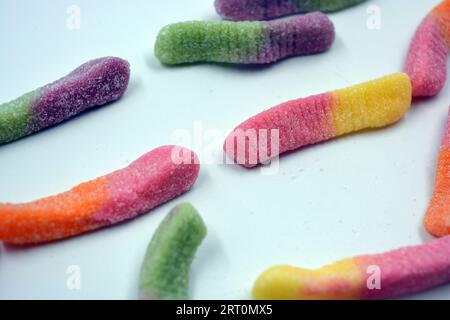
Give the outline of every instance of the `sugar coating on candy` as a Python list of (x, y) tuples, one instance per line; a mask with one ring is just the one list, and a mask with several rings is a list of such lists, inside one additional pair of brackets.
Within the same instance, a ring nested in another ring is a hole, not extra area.
[[(380, 269), (381, 283), (381, 290), (369, 290), (366, 285), (361, 296), (362, 299), (383, 299), (401, 296), (422, 291), (440, 285), (450, 282), (450, 236), (439, 240), (435, 240), (423, 245), (405, 247), (382, 254), (361, 256), (353, 259), (363, 273), (371, 266), (376, 266)], [(364, 281), (371, 275), (366, 273)]]
[(223, 18), (231, 20), (266, 20), (275, 18), (296, 13), (317, 11), (328, 12), (332, 12), (344, 9), (362, 2), (366, 0), (289, 0), (288, 0), (215, 0), (215, 4), (216, 10)]
[(206, 236), (207, 230), (205, 225), (201, 217), (193, 206), (188, 203), (184, 203), (177, 206), (166, 216), (159, 226), (152, 238), (147, 250), (141, 270), (140, 277), (140, 299), (163, 300), (188, 299), (188, 288), (190, 267), (196, 251), (198, 247)]
[(448, 52), (448, 48), (438, 27), (432, 19), (427, 19), (422, 23), (411, 44), (410, 50), (407, 58), (405, 72), (409, 74), (411, 78), (413, 86), (413, 94), (415, 97), (426, 96), (433, 96), (439, 93), (445, 85)]
[[(224, 149), (228, 156), (236, 161), (240, 164), (250, 167), (263, 162), (277, 155), (290, 150), (294, 150), (304, 145), (312, 144), (329, 139), (335, 136), (335, 131), (333, 128), (333, 118), (330, 109), (330, 94), (321, 94), (302, 99), (287, 102), (266, 111), (249, 119), (235, 129), (227, 138), (224, 145)], [(267, 135), (267, 150), (260, 150), (262, 135)], [(271, 130), (279, 130), (278, 141), (272, 141)], [(251, 137), (254, 131), (257, 141), (252, 141)], [(278, 150), (272, 150), (272, 146), (278, 143)], [(253, 155), (257, 155), (256, 160), (252, 161), (256, 157)], [(259, 131), (262, 129), (266, 131)]]
[(200, 62), (214, 62), (252, 64), (260, 64), (269, 63), (289, 57), (318, 53), (328, 50), (334, 41), (335, 36), (333, 23), (323, 14), (318, 12), (298, 17), (266, 22), (257, 22), (197, 21), (177, 23), (167, 26), (160, 31), (155, 46), (155, 55), (163, 64), (178, 64)]
[(8, 103), (0, 105), (0, 144), (10, 142), (68, 119), (90, 108), (103, 105), (118, 99), (123, 95), (128, 85), (130, 74), (129, 62), (115, 57), (106, 57), (90, 61), (82, 65), (64, 77), (54, 82), (20, 97)]
[[(247, 120), (233, 130), (224, 143), (224, 150), (230, 159), (246, 167), (253, 167), (285, 152), (297, 149), (301, 147), (330, 139), (334, 137), (368, 128), (376, 128), (386, 126), (396, 122), (408, 111), (411, 104), (411, 84), (407, 76), (401, 72), (372, 81), (344, 89), (287, 102), (267, 110)], [(274, 130), (279, 132), (274, 141), (271, 134)], [(261, 143), (263, 139), (267, 139), (267, 143)]]
[[(450, 237), (446, 237), (421, 245), (401, 248), (382, 254), (366, 255), (344, 260), (313, 270), (299, 268), (288, 266), (279, 266), (273, 267), (264, 272), (256, 281), (253, 290), (254, 299), (294, 299), (299, 300), (322, 299), (386, 299), (419, 292), (450, 282)], [(380, 277), (379, 288), (371, 289), (368, 285), (374, 273), (378, 269)]]
[(11, 243), (18, 244), (40, 243), (67, 237), (100, 227), (99, 225), (92, 225), (91, 220), (91, 216), (100, 208), (102, 204), (108, 200), (108, 190), (106, 182), (104, 178), (99, 178), (79, 185), (67, 192), (35, 201), (30, 203), (22, 204), (0, 204), (0, 240)]
[[(46, 242), (65, 238), (130, 219), (147, 212), (153, 208), (174, 198), (190, 189), (198, 177), (199, 169), (198, 159), (192, 151), (179, 147), (166, 146), (155, 149), (143, 156), (125, 168), (77, 186), (69, 191), (25, 204), (0, 204), (0, 239), (7, 243), (22, 244)], [(173, 161), (173, 150), (181, 150), (192, 160), (181, 163)]]
[(269, 269), (259, 276), (254, 285), (253, 290), (253, 297), (258, 300), (266, 299), (269, 300), (290, 300), (347, 299), (358, 299), (361, 288), (362, 276), (359, 269), (351, 259), (346, 259), (316, 270), (312, 270), (288, 266), (276, 266)]
[(9, 142), (32, 133), (33, 124), (32, 117), (32, 106), (38, 98), (40, 89), (38, 89), (25, 94), (10, 102), (0, 105), (0, 144)]
[(106, 57), (93, 60), (82, 65), (64, 77), (42, 88), (40, 98), (33, 107), (33, 112), (40, 126), (44, 127), (56, 124), (81, 112), (91, 107), (103, 105), (106, 103), (119, 99), (124, 93), (127, 87), (129, 80), (129, 63), (123, 59), (112, 57)]
[(201, 61), (232, 61), (243, 62), (251, 59), (251, 57), (256, 57), (262, 46), (263, 40), (263, 25), (260, 23), (254, 23), (244, 22), (239, 24), (227, 22), (213, 22), (193, 21), (173, 24), (165, 27), (159, 33), (155, 46), (155, 55), (162, 63), (169, 64), (189, 63)]
[(411, 104), (411, 83), (407, 75), (403, 73), (397, 73), (372, 81), (366, 82), (362, 84), (334, 91), (332, 94), (332, 112), (334, 121), (334, 129), (337, 136), (369, 128), (376, 128), (383, 127), (398, 121), (404, 116), (409, 109)]
[(265, 27), (264, 38), (265, 38), (263, 50), (260, 54), (259, 60), (265, 62), (270, 62), (279, 60), (287, 57), (314, 54), (328, 50), (331, 46), (335, 39), (334, 25), (328, 17), (320, 12), (315, 12), (299, 17), (289, 18), (276, 20), (264, 23)]
[(450, 235), (450, 108), (449, 112), (446, 129), (440, 150), (437, 169), (434, 194), (428, 208), (424, 222), (426, 230), (433, 235), (439, 237)]
[(447, 75), (447, 66), (448, 54), (450, 47), (450, 0), (446, 0), (436, 7), (432, 12), (427, 15), (418, 28), (412, 40), (406, 61), (405, 67), (405, 71), (411, 78), (413, 89), (413, 96), (418, 97), (424, 97), (435, 96), (441, 91), (445, 84)]
[[(132, 163), (124, 170), (120, 170), (107, 176), (109, 191), (109, 201), (93, 218), (94, 221), (103, 225), (113, 224), (117, 222), (132, 218), (142, 213), (147, 212), (153, 208), (175, 197), (188, 191), (196, 180), (199, 173), (199, 160), (194, 152), (184, 148), (171, 146), (166, 146), (155, 149), (151, 152), (146, 154)], [(187, 155), (182, 163), (178, 163), (173, 156), (175, 151), (179, 151)]]

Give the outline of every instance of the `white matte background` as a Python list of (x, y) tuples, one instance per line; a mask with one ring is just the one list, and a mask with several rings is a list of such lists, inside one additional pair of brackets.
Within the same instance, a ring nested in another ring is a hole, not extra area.
[[(0, 5), (0, 101), (4, 102), (61, 77), (85, 61), (107, 55), (119, 56), (130, 61), (132, 78), (126, 95), (118, 102), (86, 113), (56, 127), (7, 145), (0, 146), (0, 203), (29, 201), (64, 191), (77, 184), (125, 166), (141, 155), (161, 145), (180, 143), (171, 136), (176, 130), (185, 129), (194, 134), (195, 121), (200, 121), (204, 131), (214, 129), (226, 133), (248, 117), (281, 102), (355, 84), (401, 70), (411, 38), (420, 21), (439, 0), (372, 0), (350, 9), (329, 15), (335, 24), (337, 39), (331, 50), (321, 55), (293, 58), (265, 67), (243, 67), (207, 64), (168, 68), (160, 65), (153, 55), (153, 46), (159, 29), (167, 24), (185, 20), (219, 19), (213, 7), (213, 0), (165, 1), (72, 0), (68, 1), (1, 0)], [(130, 222), (70, 239), (49, 244), (22, 248), (0, 245), (0, 298), (115, 299), (136, 299), (139, 269), (148, 243), (155, 229), (172, 206), (183, 201), (190, 201), (199, 209), (210, 232), (196, 255), (191, 272), (191, 297), (195, 299), (249, 299), (253, 282), (262, 271), (275, 264), (289, 264), (312, 268), (354, 255), (382, 252), (406, 245), (415, 245), (431, 239), (422, 229), (422, 219), (433, 191), (436, 161), (448, 110), (450, 89), (448, 85), (437, 98), (414, 102), (411, 111), (403, 121), (386, 129), (351, 135), (301, 150), (281, 158), (279, 175), (265, 176), (258, 170), (246, 170), (236, 166), (204, 164), (195, 187), (189, 193)], [(67, 7), (73, 3), (81, 8), (81, 29), (72, 31), (66, 27)], [(81, 267), (81, 290), (68, 291), (66, 270), (71, 264)], [(381, 30), (371, 30), (366, 27), (368, 5), (378, 5), (381, 10)], [(427, 298), (450, 299), (449, 285), (407, 298)], [(204, 146), (183, 144), (200, 152), (210, 144), (205, 136)], [(213, 146), (220, 151), (222, 142), (220, 138)]]

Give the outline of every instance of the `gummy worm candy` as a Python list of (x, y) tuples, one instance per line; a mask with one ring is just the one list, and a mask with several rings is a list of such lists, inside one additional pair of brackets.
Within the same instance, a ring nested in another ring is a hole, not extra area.
[[(192, 151), (174, 146), (164, 146), (153, 150), (138, 159), (125, 168), (87, 182), (83, 183), (64, 193), (23, 204), (0, 204), (0, 240), (14, 244), (28, 244), (44, 242), (70, 237), (79, 234), (130, 219), (147, 212), (155, 207), (188, 191), (196, 181), (199, 171), (198, 157)], [(177, 154), (182, 154), (183, 162), (179, 161)]]
[(446, 0), (433, 9), (426, 17), (420, 25), (417, 30), (412, 41), (406, 61), (405, 72), (410, 76), (412, 84), (414, 97), (427, 97), (437, 95), (445, 85), (447, 73), (447, 60), (450, 47), (450, 0)]
[(194, 21), (177, 23), (164, 27), (159, 34), (155, 46), (155, 55), (163, 64), (177, 64), (199, 62), (214, 62), (252, 64), (259, 64), (270, 63), (288, 57), (318, 53), (328, 50), (334, 41), (335, 36), (333, 24), (326, 15), (319, 12), (298, 17), (267, 22)]
[[(287, 102), (267, 110), (249, 119), (234, 129), (224, 142), (224, 150), (228, 157), (243, 166), (252, 167), (265, 162), (285, 152), (363, 129), (383, 127), (396, 122), (409, 110), (411, 103), (411, 84), (407, 75), (403, 73), (397, 73), (385, 77), (348, 88)], [(277, 131), (278, 136), (272, 137), (272, 131)]]
[(206, 236), (207, 230), (202, 218), (191, 204), (185, 203), (177, 206), (169, 213), (161, 223), (155, 233), (148, 247), (141, 270), (140, 281), (140, 299), (163, 300), (188, 300), (189, 271), (195, 253), (198, 247)]
[(288, 0), (216, 0), (215, 3), (216, 10), (223, 18), (231, 20), (266, 20), (296, 13), (316, 11), (328, 12), (332, 12), (344, 9), (360, 3), (366, 0), (289, 0)]
[(64, 77), (43, 87), (27, 93), (10, 102), (0, 105), (0, 144), (8, 143), (66, 120), (92, 107), (99, 106), (118, 99), (123, 95), (128, 85), (130, 74), (129, 62), (115, 57), (105, 57), (90, 61), (80, 66)]
[(447, 126), (440, 151), (440, 154), (437, 167), (437, 173), (434, 194), (429, 206), (425, 219), (425, 227), (428, 232), (439, 237), (450, 235), (450, 109), (447, 122)]
[(302, 300), (325, 299), (385, 299), (415, 293), (450, 282), (450, 236), (435, 240), (426, 244), (402, 248), (382, 254), (366, 255), (343, 260), (316, 270), (303, 269), (289, 266), (279, 266), (273, 267), (266, 271), (256, 280), (253, 290), (254, 299), (297, 299)]

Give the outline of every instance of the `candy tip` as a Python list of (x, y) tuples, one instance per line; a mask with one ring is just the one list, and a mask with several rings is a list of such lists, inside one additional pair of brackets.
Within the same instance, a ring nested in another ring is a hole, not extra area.
[(278, 266), (273, 266), (262, 273), (256, 280), (252, 289), (252, 295), (255, 300), (285, 300), (292, 299), (299, 296), (301, 285), (299, 281), (304, 273), (308, 270), (285, 265), (280, 265)]

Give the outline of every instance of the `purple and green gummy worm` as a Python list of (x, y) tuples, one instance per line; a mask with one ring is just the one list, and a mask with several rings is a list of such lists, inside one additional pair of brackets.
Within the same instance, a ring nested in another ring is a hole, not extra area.
[(275, 18), (296, 13), (317, 11), (326, 12), (332, 12), (341, 10), (356, 5), (366, 0), (215, 0), (216, 11), (224, 18), (230, 20), (266, 20)]
[(190, 267), (196, 251), (198, 247), (206, 236), (207, 229), (201, 217), (193, 206), (187, 202), (174, 207), (161, 223), (155, 232), (149, 245), (141, 268), (140, 279), (140, 299), (149, 300), (188, 300), (188, 288)]
[(92, 107), (99, 106), (118, 99), (123, 95), (127, 88), (130, 76), (130, 67), (128, 61), (115, 57), (106, 57), (93, 60), (83, 64), (61, 79), (25, 94), (14, 100), (0, 105), (0, 144), (8, 143), (64, 121)]
[(287, 57), (313, 54), (323, 52), (329, 49), (334, 41), (335, 35), (333, 24), (325, 14), (316, 12), (302, 16), (265, 22), (198, 21), (176, 23), (165, 27), (159, 33), (155, 46), (155, 55), (163, 64), (178, 64), (200, 62), (238, 63), (239, 64), (262, 64), (274, 62)]

